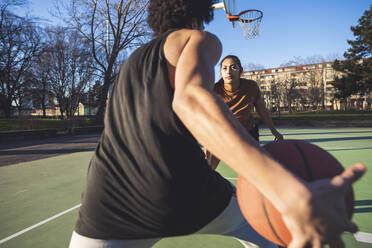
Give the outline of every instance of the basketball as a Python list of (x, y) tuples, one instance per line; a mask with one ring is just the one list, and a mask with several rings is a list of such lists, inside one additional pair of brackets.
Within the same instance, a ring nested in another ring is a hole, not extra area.
[[(271, 142), (262, 147), (271, 154), (273, 158), (279, 162), (290, 171), (299, 177), (307, 181), (311, 181), (324, 178), (329, 178), (339, 174), (344, 170), (341, 164), (329, 153), (318, 146), (299, 140), (281, 140), (283, 141)], [(236, 188), (237, 188), (237, 196), (239, 205), (246, 220), (257, 232), (270, 241), (281, 246), (287, 246), (290, 242), (292, 238), (280, 214), (268, 199), (265, 198), (255, 187), (242, 177), (238, 177)], [(352, 187), (345, 195), (345, 201), (348, 217), (351, 218), (354, 204), (354, 197)]]

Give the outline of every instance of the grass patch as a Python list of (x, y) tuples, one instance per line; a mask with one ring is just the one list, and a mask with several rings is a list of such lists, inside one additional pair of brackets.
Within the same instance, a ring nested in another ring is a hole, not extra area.
[[(271, 114), (273, 121), (275, 125), (299, 126), (303, 126), (336, 127), (368, 127), (372, 125), (372, 111), (329, 111), (325, 112), (307, 112), (291, 113), (285, 112), (280, 114), (280, 116), (276, 113)], [(255, 113), (254, 117), (257, 123), (260, 125), (264, 124), (259, 116)]]
[(290, 113), (282, 113), (280, 116), (276, 114), (273, 115), (273, 118), (323, 118), (358, 118), (356, 119), (363, 118), (368, 118), (372, 119), (372, 113), (371, 111), (359, 112), (353, 112), (334, 111), (330, 112), (310, 112)]
[(57, 133), (69, 132), (72, 128), (77, 127), (84, 127), (97, 125), (94, 118), (80, 118), (63, 120), (59, 119), (45, 119), (39, 118), (41, 119), (29, 118), (19, 118), (17, 119), (0, 119), (0, 131), (4, 132), (9, 131), (27, 130), (46, 129), (57, 129)]
[[(275, 125), (307, 126), (317, 126), (321, 121), (325, 126), (332, 121), (339, 121), (342, 125), (344, 122), (347, 127), (347, 122), (354, 121), (358, 121), (361, 123), (366, 122), (369, 122), (361, 126), (367, 126), (370, 122), (372, 126), (372, 111), (333, 111), (331, 112), (310, 112), (290, 113), (282, 112), (280, 116), (276, 113), (271, 114)], [(73, 127), (85, 127), (97, 125), (95, 118), (91, 117), (66, 119), (67, 120), (58, 119), (32, 118), (22, 117), (24, 118), (4, 119), (0, 119), (0, 132), (24, 130), (47, 129), (51, 128), (56, 129), (58, 133), (63, 133), (70, 132)], [(263, 124), (259, 117), (255, 112), (254, 117), (259, 125)], [(355, 125), (355, 123), (351, 123), (350, 125)]]

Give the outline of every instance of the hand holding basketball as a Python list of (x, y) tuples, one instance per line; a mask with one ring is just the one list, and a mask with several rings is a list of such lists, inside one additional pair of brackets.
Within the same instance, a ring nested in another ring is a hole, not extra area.
[[(357, 226), (349, 219), (351, 218), (347, 203), (351, 201), (345, 197), (350, 190), (352, 184), (363, 175), (365, 168), (361, 163), (348, 168), (341, 174), (332, 178), (318, 180), (308, 184), (309, 188), (313, 195), (308, 205), (306, 210), (299, 211), (297, 218), (283, 216), (284, 221), (292, 235), (292, 239), (289, 248), (305, 247), (308, 243), (313, 245), (308, 247), (322, 247), (321, 243), (329, 243), (331, 248), (335, 248), (344, 247), (340, 236), (344, 231), (353, 233), (357, 231)], [(304, 213), (308, 212), (308, 216), (307, 221), (304, 221)]]
[(355, 165), (345, 170), (334, 157), (319, 147), (303, 141), (295, 140), (283, 140), (283, 141), (267, 143), (264, 147), (273, 157), (291, 172), (303, 180), (309, 190), (309, 198), (293, 199), (285, 213), (279, 213), (272, 203), (267, 199), (251, 184), (240, 176), (237, 183), (238, 202), (246, 219), (256, 231), (269, 240), (282, 246), (287, 246), (291, 248), (304, 247), (322, 247), (321, 243), (330, 243), (330, 248), (343, 247), (340, 236), (343, 231), (355, 232), (358, 228), (350, 221), (353, 210), (353, 193), (351, 185), (365, 173), (365, 166), (360, 164)]

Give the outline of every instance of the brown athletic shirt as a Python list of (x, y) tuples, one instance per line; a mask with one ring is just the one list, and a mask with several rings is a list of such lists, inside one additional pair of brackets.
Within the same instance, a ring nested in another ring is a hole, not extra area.
[(249, 132), (253, 128), (254, 122), (252, 113), (255, 105), (260, 96), (260, 91), (258, 86), (256, 82), (254, 81), (241, 78), (240, 81), (240, 85), (238, 89), (233, 92), (227, 92), (224, 88), (222, 80), (216, 83), (214, 89), (217, 94), (221, 96), (225, 103), (227, 104), (234, 115), (242, 124)]

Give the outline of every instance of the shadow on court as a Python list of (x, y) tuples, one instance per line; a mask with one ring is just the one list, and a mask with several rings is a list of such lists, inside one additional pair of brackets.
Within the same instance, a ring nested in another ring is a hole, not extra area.
[[(368, 213), (372, 212), (372, 200), (357, 200), (359, 201), (355, 201), (354, 204), (355, 210), (354, 208), (354, 213)], [(364, 207), (367, 206), (369, 207)]]
[(41, 155), (52, 154), (56, 155), (63, 154), (73, 153), (77, 152), (94, 151), (94, 148), (81, 148), (77, 149), (42, 149), (38, 150), (32, 149), (34, 150), (20, 150), (4, 151), (6, 152), (0, 151), (0, 156), (5, 155), (15, 155), (19, 156), (26, 155)]
[[(357, 137), (345, 137), (327, 138), (322, 138), (304, 139), (302, 138), (301, 140), (311, 143), (325, 142), (340, 141), (344, 141), (361, 140), (371, 140), (372, 142), (372, 136), (363, 136), (359, 137), (359, 136)], [(263, 141), (260, 143), (265, 144), (270, 142), (272, 141)], [(284, 138), (286, 138), (285, 136)]]
[(344, 137), (326, 138), (321, 138), (307, 139), (303, 139), (303, 140), (311, 143), (324, 142), (341, 141), (361, 140), (372, 140), (372, 136), (362, 136), (360, 137)]
[(343, 151), (358, 150), (356, 151), (365, 150), (372, 150), (372, 147), (360, 147), (356, 148), (348, 148), (332, 149), (327, 149), (328, 152), (335, 151)]
[(87, 134), (83, 135), (68, 135), (56, 137), (27, 140), (14, 141), (6, 143), (0, 143), (0, 151), (3, 150), (7, 149), (20, 148), (25, 148), (31, 146), (42, 145), (46, 145), (48, 144), (53, 145), (58, 143), (61, 144), (88, 144), (92, 143), (96, 144), (100, 135), (98, 134)]
[(81, 152), (94, 151), (97, 145), (100, 135), (101, 134), (92, 134), (69, 136), (50, 138), (35, 140), (21, 141), (15, 142), (8, 144), (0, 144), (0, 166), (10, 165), (25, 162), (37, 160), (60, 155), (73, 153), (77, 152)]
[[(326, 132), (306, 132), (290, 133), (286, 133), (282, 132), (282, 135), (284, 136), (288, 136), (305, 135), (322, 135), (339, 134), (355, 134), (366, 133), (371, 134), (371, 131), (364, 131), (360, 130), (362, 131), (344, 131)], [(261, 135), (260, 133), (260, 136), (272, 136), (272, 134), (265, 134)]]

